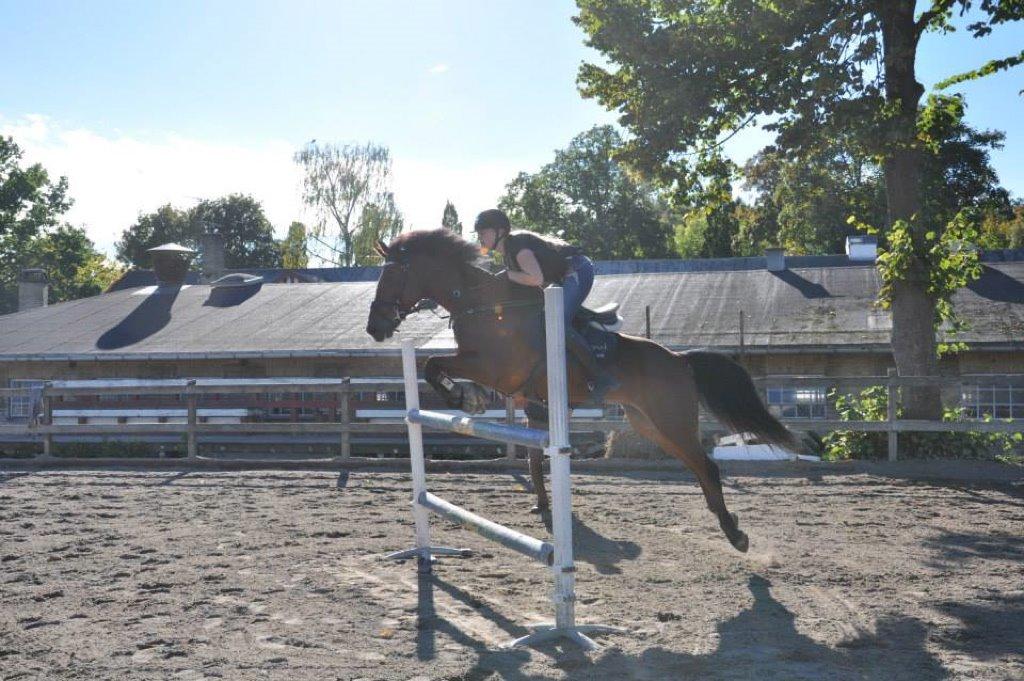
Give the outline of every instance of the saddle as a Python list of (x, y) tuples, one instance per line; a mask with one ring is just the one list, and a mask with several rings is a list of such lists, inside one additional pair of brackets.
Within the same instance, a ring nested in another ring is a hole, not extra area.
[(622, 317), (618, 313), (619, 303), (613, 302), (601, 306), (597, 308), (592, 309), (582, 306), (576, 314), (575, 319), (577, 322), (585, 326), (589, 326), (602, 331), (612, 332), (616, 332), (621, 329), (623, 321)]

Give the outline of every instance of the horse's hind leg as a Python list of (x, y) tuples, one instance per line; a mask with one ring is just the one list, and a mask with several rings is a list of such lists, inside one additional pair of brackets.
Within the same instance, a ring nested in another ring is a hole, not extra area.
[[(527, 448), (528, 457), (531, 479), (536, 496), (536, 504), (531, 511), (537, 513), (546, 513), (551, 509), (545, 486), (543, 467), (544, 455), (542, 449), (532, 448)], [(546, 430), (548, 426), (546, 411), (531, 401), (526, 407), (527, 421), (528, 427), (541, 430)]]
[(705, 452), (700, 442), (695, 413), (691, 419), (679, 418), (679, 414), (668, 414), (668, 408), (679, 409), (679, 403), (669, 399), (664, 407), (651, 409), (653, 415), (632, 406), (625, 407), (626, 415), (634, 429), (643, 436), (657, 444), (668, 453), (683, 462), (696, 476), (702, 489), (708, 507), (717, 517), (720, 525), (733, 547), (742, 552), (746, 552), (749, 546), (749, 540), (746, 534), (739, 529), (737, 516), (727, 510), (718, 466)]

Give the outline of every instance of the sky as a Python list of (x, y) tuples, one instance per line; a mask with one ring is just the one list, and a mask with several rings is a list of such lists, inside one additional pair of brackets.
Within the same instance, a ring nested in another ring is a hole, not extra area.
[[(68, 175), (74, 205), (67, 217), (109, 254), (121, 232), (141, 214), (168, 202), (182, 208), (232, 192), (248, 193), (261, 201), (280, 238), (292, 220), (306, 219), (301, 202), (301, 173), (291, 156), (308, 141), (347, 143), (371, 141), (389, 146), (394, 160), (393, 192), (408, 223), (417, 228), (438, 227), (446, 200), (452, 200), (467, 226), (478, 211), (492, 206), (518, 172), (537, 170), (579, 133), (616, 117), (577, 93), (575, 79), (580, 62), (600, 59), (583, 45), (583, 34), (571, 21), (576, 6), (568, 0), (413, 0), (263, 2), (256, 0), (109, 2), (0, 0), (0, 135), (13, 136), (29, 162), (40, 162), (54, 175)], [(1018, 198), (1024, 194), (1024, 74), (1024, 68), (956, 88), (967, 96), (969, 123), (1006, 132), (1006, 147), (992, 157), (1004, 185)], [(975, 41), (963, 33), (923, 38), (918, 77), (927, 87), (946, 76), (1019, 51), (1024, 42), (1024, 25), (998, 29), (989, 40)], [(754, 128), (737, 136), (726, 148), (741, 163), (771, 138)]]

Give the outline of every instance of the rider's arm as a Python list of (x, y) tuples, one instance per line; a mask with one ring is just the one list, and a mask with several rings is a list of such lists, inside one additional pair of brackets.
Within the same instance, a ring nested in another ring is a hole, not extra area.
[(508, 272), (509, 279), (516, 283), (527, 286), (539, 287), (543, 287), (544, 283), (544, 277), (539, 262), (534, 254), (532, 250), (524, 248), (517, 253), (516, 260), (522, 271), (514, 271), (510, 268)]

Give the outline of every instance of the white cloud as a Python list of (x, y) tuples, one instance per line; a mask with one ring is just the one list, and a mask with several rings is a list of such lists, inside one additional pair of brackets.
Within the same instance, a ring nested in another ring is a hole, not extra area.
[(418, 229), (439, 228), (446, 201), (450, 200), (455, 205), (465, 229), (469, 229), (476, 214), (484, 209), (494, 207), (499, 197), (503, 194), (505, 185), (515, 177), (516, 173), (525, 168), (516, 161), (481, 163), (456, 167), (436, 163), (429, 160), (397, 157), (394, 163), (394, 182), (396, 202), (406, 218), (407, 223)]
[(439, 63), (429, 68), (429, 73), (433, 75), (439, 75), (448, 72), (450, 68), (448, 64)]
[(67, 175), (74, 204), (67, 216), (69, 223), (84, 227), (97, 246), (109, 252), (123, 230), (132, 224), (140, 212), (149, 212), (166, 203), (181, 207), (193, 206), (198, 200), (236, 192), (250, 194), (262, 202), (269, 219), (282, 232), (292, 220), (301, 217), (299, 193), (300, 172), (291, 159), (294, 148), (284, 141), (269, 141), (250, 147), (211, 143), (168, 133), (141, 137), (118, 134), (102, 134), (87, 129), (63, 127), (44, 117), (33, 115), (12, 123), (0, 122), (0, 134), (12, 137), (25, 153), (25, 161), (41, 163), (53, 176)]
[[(133, 224), (139, 213), (152, 211), (166, 203), (181, 207), (193, 206), (198, 200), (236, 192), (250, 194), (260, 201), (280, 238), (292, 220), (307, 218), (300, 197), (301, 172), (291, 159), (296, 148), (284, 140), (259, 140), (250, 145), (223, 144), (184, 137), (173, 132), (139, 135), (103, 132), (64, 126), (44, 116), (28, 115), (13, 121), (0, 118), (0, 135), (12, 136), (25, 153), (26, 162), (40, 162), (54, 176), (67, 175), (74, 204), (67, 217), (70, 223), (84, 228), (97, 246), (111, 254), (113, 245), (124, 229)], [(506, 183), (527, 167), (519, 160), (475, 164), (395, 155), (393, 187), (396, 201), (411, 227), (430, 228), (439, 226), (446, 199), (454, 202), (465, 225), (470, 225), (476, 213), (495, 204)]]

